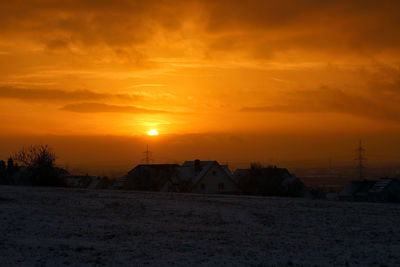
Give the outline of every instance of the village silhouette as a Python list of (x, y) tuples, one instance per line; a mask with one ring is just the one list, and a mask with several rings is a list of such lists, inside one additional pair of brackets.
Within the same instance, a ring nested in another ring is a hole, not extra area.
[(353, 180), (343, 187), (335, 190), (324, 190), (320, 188), (306, 186), (296, 175), (285, 168), (274, 165), (265, 166), (256, 162), (250, 163), (248, 168), (240, 168), (232, 172), (228, 166), (212, 160), (204, 161), (197, 159), (190, 161), (185, 161), (181, 164), (150, 164), (150, 152), (147, 145), (145, 163), (136, 166), (122, 177), (114, 179), (107, 177), (92, 176), (88, 174), (84, 175), (74, 175), (56, 165), (56, 155), (48, 145), (39, 145), (23, 148), (6, 160), (0, 160), (0, 185), (29, 186), (60, 187), (92, 189), (126, 190), (156, 192), (238, 195), (261, 196), (288, 197), (350, 201), (373, 202), (391, 202), (396, 203), (400, 202), (400, 181), (395, 177), (380, 177), (376, 179), (366, 179), (364, 175), (365, 170), (363, 150), (361, 141), (357, 151), (355, 174)]

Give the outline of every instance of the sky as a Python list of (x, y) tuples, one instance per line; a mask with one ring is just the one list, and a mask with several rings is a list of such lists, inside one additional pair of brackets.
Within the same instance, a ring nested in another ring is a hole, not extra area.
[[(325, 158), (353, 153), (359, 139), (373, 145), (373, 155), (382, 155), (381, 160), (395, 157), (399, 151), (400, 113), (400, 1), (347, 0), (323, 1), (310, 0), (296, 1), (280, 0), (248, 1), (230, 0), (168, 1), (76, 0), (60, 1), (38, 0), (0, 1), (0, 113), (1, 157), (18, 147), (18, 142), (11, 141), (17, 136), (26, 143), (41, 140), (48, 143), (56, 137), (69, 143), (76, 153), (62, 154), (61, 161), (68, 162), (84, 151), (79, 143), (93, 136), (100, 146), (102, 142), (95, 138), (107, 136), (110, 148), (114, 137), (127, 138), (138, 145), (141, 152), (148, 138), (144, 136), (151, 128), (160, 132), (158, 143), (169, 142), (158, 149), (160, 160), (179, 160), (192, 155), (232, 159), (239, 161), (252, 160), (256, 155), (262, 160), (273, 158), (273, 154), (283, 154), (282, 159)], [(169, 148), (175, 141), (192, 148), (191, 154)], [(332, 144), (330, 150), (322, 149), (315, 139)], [(233, 140), (242, 140), (242, 148), (254, 145), (255, 149), (241, 150)], [(200, 140), (194, 148), (189, 145), (194, 135)], [(223, 153), (212, 151), (214, 143)], [(57, 140), (55, 149), (64, 151)]]

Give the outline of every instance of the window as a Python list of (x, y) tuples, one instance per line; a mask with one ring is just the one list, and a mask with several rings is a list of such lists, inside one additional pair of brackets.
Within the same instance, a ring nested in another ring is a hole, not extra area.
[(214, 176), (216, 175), (216, 171), (214, 169), (212, 172), (213, 177)]
[(205, 188), (205, 184), (201, 184), (201, 189), (204, 190)]
[(224, 183), (219, 183), (218, 185), (218, 189), (219, 191), (223, 191), (224, 189)]

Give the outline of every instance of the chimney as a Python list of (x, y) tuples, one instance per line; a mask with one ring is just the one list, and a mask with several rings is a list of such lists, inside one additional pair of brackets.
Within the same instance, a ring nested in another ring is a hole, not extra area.
[(201, 169), (200, 160), (198, 159), (197, 158), (194, 162), (194, 169), (195, 173), (197, 173), (201, 171)]

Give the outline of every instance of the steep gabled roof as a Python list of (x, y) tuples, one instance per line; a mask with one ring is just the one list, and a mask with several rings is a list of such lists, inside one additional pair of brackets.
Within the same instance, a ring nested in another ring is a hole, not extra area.
[(208, 162), (206, 163), (210, 163), (204, 167), (201, 172), (197, 175), (193, 181), (192, 186), (192, 188), (196, 187), (203, 179), (210, 169), (215, 166), (220, 167), (223, 171), (223, 172), (226, 176), (233, 184), (237, 185), (237, 183), (233, 178), (233, 176), (227, 165), (221, 165), (216, 161), (211, 161), (213, 162)]
[(226, 173), (231, 177), (233, 177), (233, 175), (231, 171), (228, 166), (229, 165), (221, 165), (221, 166)]
[(182, 168), (186, 170), (185, 172), (190, 175), (191, 179), (192, 187), (193, 187), (199, 183), (212, 166), (220, 166), (217, 161), (199, 161), (199, 166), (200, 164), (201, 169), (197, 174), (194, 169), (195, 162), (193, 161), (185, 161), (183, 165), (182, 164)]

